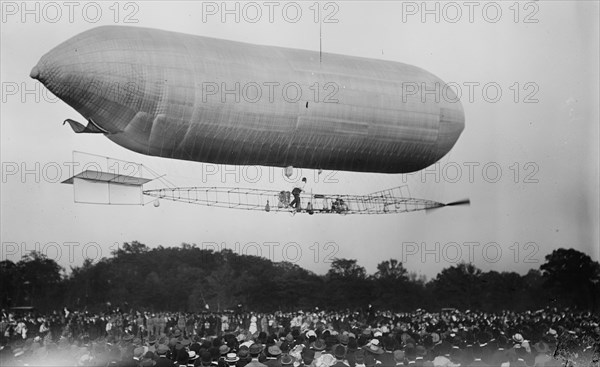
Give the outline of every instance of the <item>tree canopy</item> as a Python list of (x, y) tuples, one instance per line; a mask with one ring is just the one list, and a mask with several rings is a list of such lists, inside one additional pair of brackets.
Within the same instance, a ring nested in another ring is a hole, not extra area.
[(409, 311), (419, 308), (436, 310), (444, 307), (488, 311), (507, 309), (518, 311), (553, 306), (598, 310), (600, 305), (600, 265), (585, 254), (573, 249), (558, 249), (547, 255), (545, 263), (523, 275), (512, 272), (483, 271), (469, 263), (460, 263), (442, 270), (435, 278), (428, 281), (406, 270), (401, 262), (395, 259), (383, 260), (371, 276), (355, 259), (334, 258), (326, 275), (318, 275), (289, 262), (273, 262), (265, 258), (238, 254), (228, 249), (217, 251), (201, 249), (189, 244), (183, 244), (179, 247), (160, 247), (152, 249), (140, 242), (125, 243), (108, 258), (95, 262), (87, 260), (68, 274), (54, 261), (34, 251), (16, 263), (7, 260), (0, 262), (0, 300), (2, 307), (33, 306), (39, 309), (59, 309), (65, 306), (78, 308), (99, 309), (108, 302), (150, 310), (193, 311), (234, 309), (241, 303), (246, 310), (261, 311), (290, 310), (316, 307), (330, 309), (360, 309), (370, 304), (378, 308), (399, 311)]

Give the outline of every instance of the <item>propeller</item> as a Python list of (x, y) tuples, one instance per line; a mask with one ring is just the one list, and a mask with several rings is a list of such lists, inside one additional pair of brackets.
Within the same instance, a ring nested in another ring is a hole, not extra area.
[(448, 203), (445, 204), (445, 206), (451, 206), (470, 205), (470, 199), (466, 198), (468, 199), (464, 199)]
[(464, 199), (456, 201), (455, 201), (444, 204), (442, 204), (439, 206), (430, 208), (425, 210), (426, 212), (427, 213), (428, 213), (433, 210), (438, 209), (449, 206), (460, 206), (464, 205), (469, 206), (470, 204), (470, 199)]

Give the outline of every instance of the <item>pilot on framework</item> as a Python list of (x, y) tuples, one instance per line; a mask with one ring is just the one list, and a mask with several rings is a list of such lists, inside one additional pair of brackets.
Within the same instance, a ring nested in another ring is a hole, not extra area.
[(295, 208), (296, 208), (296, 211), (301, 211), (300, 193), (304, 191), (305, 191), (305, 187), (308, 180), (304, 177), (303, 176), (301, 185), (298, 186), (300, 187), (294, 187), (293, 191), (292, 189), (292, 194), (294, 197), (293, 201), (290, 203), (290, 207)]

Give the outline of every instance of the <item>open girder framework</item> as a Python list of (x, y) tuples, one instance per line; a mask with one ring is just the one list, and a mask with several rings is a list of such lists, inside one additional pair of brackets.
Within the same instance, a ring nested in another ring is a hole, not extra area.
[[(179, 187), (148, 190), (142, 192), (146, 195), (162, 199), (208, 206), (234, 209), (277, 212), (292, 212), (295, 210), (289, 205), (294, 196), (288, 191), (282, 191), (245, 188), (199, 187)], [(402, 196), (402, 188), (399, 187), (380, 191), (365, 195), (340, 195), (300, 193), (302, 211), (311, 214), (388, 214), (409, 212), (436, 208), (446, 206), (446, 204), (430, 200), (407, 197)]]

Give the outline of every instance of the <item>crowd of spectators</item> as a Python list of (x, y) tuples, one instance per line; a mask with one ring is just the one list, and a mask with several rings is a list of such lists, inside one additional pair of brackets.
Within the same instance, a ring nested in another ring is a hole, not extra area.
[(168, 367), (198, 366), (211, 367), (322, 367), (477, 366), (530, 367), (555, 366), (599, 366), (600, 316), (589, 312), (549, 309), (517, 313), (508, 311), (493, 314), (473, 311), (443, 310), (439, 312), (416, 311), (408, 313), (398, 313), (368, 309), (364, 311), (329, 311), (317, 310), (260, 314), (246, 312), (158, 313), (113, 309), (100, 313), (65, 310), (43, 315), (32, 312), (19, 313), (3, 310), (0, 325), (1, 337), (0, 366), (67, 366)]

